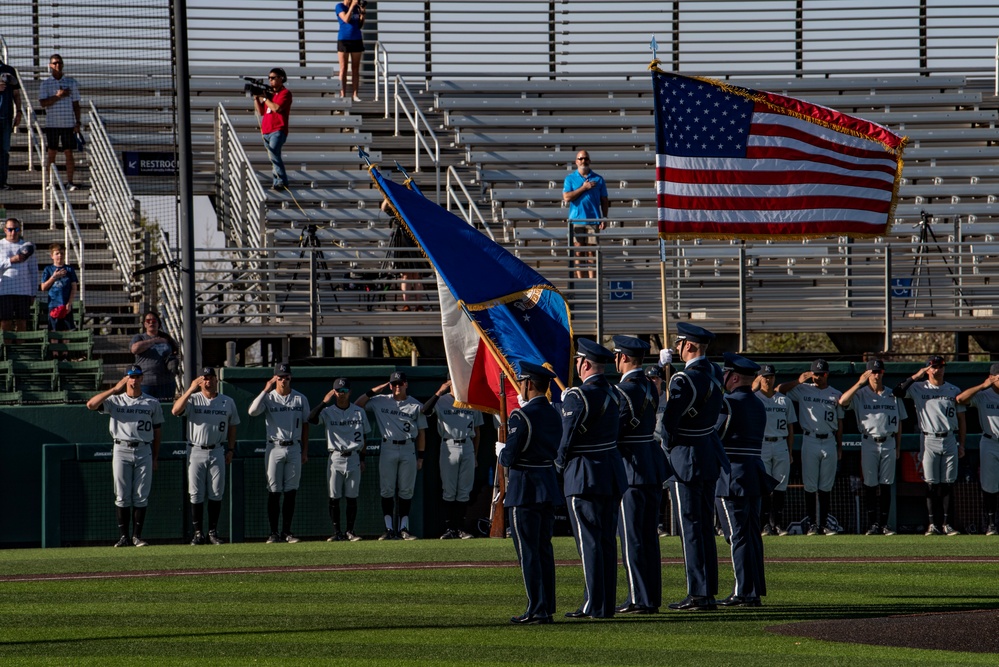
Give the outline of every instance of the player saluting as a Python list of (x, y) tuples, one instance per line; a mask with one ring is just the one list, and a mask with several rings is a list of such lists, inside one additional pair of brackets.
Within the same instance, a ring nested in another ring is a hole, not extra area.
[(208, 498), (208, 542), (214, 545), (224, 544), (217, 534), (217, 530), (225, 485), (226, 465), (231, 463), (236, 443), (236, 427), (240, 422), (234, 400), (218, 392), (218, 379), (215, 369), (211, 366), (202, 368), (200, 376), (194, 379), (188, 389), (177, 399), (172, 408), (172, 415), (187, 417), (188, 461), (188, 485), (194, 534), (191, 545), (203, 545), (207, 540), (201, 527), (206, 494)]
[(776, 368), (770, 364), (763, 364), (753, 385), (756, 397), (760, 399), (766, 409), (767, 423), (761, 451), (761, 456), (767, 474), (777, 480), (777, 486), (770, 492), (763, 490), (761, 510), (762, 535), (788, 535), (783, 513), (791, 463), (793, 459), (794, 423), (797, 419), (793, 401), (776, 391)]
[[(140, 547), (149, 545), (141, 537), (153, 472), (157, 467), (163, 417), (159, 401), (143, 393), (141, 388), (142, 370), (138, 365), (131, 365), (124, 376), (115, 386), (92, 397), (87, 403), (87, 409), (104, 412), (110, 416), (110, 430), (113, 440), (112, 466), (114, 481), (116, 513), (120, 537), (114, 547), (124, 547), (130, 544)], [(130, 507), (134, 508), (132, 514), (133, 531), (131, 541), (128, 536)]]
[(984, 382), (967, 389), (956, 398), (959, 405), (973, 405), (977, 408), (982, 430), (982, 435), (979, 446), (980, 456), (981, 484), (983, 492), (983, 506), (987, 521), (986, 535), (990, 536), (999, 534), (996, 524), (997, 505), (999, 505), (999, 391), (999, 362), (991, 365), (989, 375)]
[[(360, 481), (364, 468), (365, 437), (371, 430), (365, 411), (350, 402), (350, 381), (342, 376), (334, 381), (332, 390), (326, 394), (322, 403), (311, 411), (308, 417), (309, 424), (324, 423), (329, 454), (327, 477), (329, 496), (329, 513), (332, 524), (332, 536), (326, 541), (361, 541), (361, 537), (354, 532)], [(346, 534), (340, 530), (340, 498), (346, 496)]]
[[(267, 441), (264, 458), (268, 489), (268, 516), (271, 533), (265, 542), (272, 543), (283, 541), (294, 543), (301, 541), (290, 532), (295, 506), (295, 501), (301, 478), (301, 466), (308, 461), (309, 426), (306, 420), (310, 410), (307, 397), (291, 388), (291, 366), (286, 363), (278, 363), (275, 369), (275, 375), (267, 382), (263, 391), (252, 402), (248, 410), (250, 417), (265, 414)], [(283, 531), (279, 534), (277, 530), (283, 492), (284, 498)]]

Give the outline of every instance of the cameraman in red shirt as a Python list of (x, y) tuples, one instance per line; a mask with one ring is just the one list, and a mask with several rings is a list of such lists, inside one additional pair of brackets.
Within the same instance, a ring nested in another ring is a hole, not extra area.
[(289, 123), (289, 115), (292, 102), (292, 94), (284, 85), (288, 77), (282, 68), (273, 68), (268, 75), (268, 83), (274, 91), (269, 97), (255, 95), (254, 99), (256, 110), (261, 116), (261, 130), (264, 144), (273, 167), (273, 181), (272, 190), (277, 191), (288, 188), (288, 178), (281, 154), (281, 150), (287, 138)]

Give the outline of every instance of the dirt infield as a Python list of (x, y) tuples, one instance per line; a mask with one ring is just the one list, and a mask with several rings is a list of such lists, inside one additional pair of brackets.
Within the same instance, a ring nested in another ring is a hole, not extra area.
[(801, 622), (767, 627), (767, 631), (777, 634), (846, 643), (856, 643), (869, 645), (982, 653), (999, 653), (999, 610), (981, 610), (969, 612), (955, 612), (838, 620)]

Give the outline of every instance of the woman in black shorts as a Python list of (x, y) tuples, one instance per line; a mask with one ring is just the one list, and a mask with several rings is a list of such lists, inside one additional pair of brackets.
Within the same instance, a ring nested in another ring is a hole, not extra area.
[(335, 11), (339, 20), (338, 43), (339, 76), (341, 84), (340, 97), (347, 97), (347, 90), (346, 83), (347, 79), (348, 59), (350, 66), (353, 90), (352, 100), (359, 103), (361, 99), (358, 94), (359, 88), (361, 58), (364, 48), (361, 29), (365, 20), (367, 0), (350, 0), (336, 4)]

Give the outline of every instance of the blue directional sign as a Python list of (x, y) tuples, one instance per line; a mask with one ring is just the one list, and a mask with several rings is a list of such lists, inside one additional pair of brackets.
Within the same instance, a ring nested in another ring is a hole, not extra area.
[(631, 301), (633, 298), (633, 281), (628, 280), (626, 281), (610, 281), (610, 301)]

